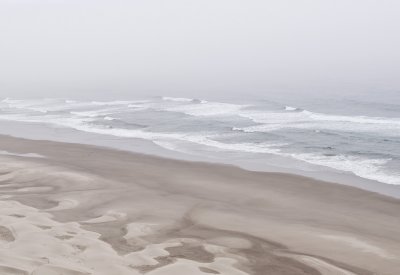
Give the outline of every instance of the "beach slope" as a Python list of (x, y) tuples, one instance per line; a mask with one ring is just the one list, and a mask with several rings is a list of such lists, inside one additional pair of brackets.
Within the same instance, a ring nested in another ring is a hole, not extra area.
[(108, 275), (129, 274), (170, 275), (222, 274), (226, 275), (303, 274), (400, 274), (400, 200), (356, 188), (289, 174), (254, 172), (231, 166), (175, 160), (85, 145), (29, 140), (0, 136), (0, 274), (65, 275), (91, 274)]

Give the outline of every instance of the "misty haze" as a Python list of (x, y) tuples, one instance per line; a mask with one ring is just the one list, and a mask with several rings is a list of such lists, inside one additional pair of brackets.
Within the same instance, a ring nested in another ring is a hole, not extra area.
[(0, 0), (0, 275), (141, 275), (198, 275), (211, 274), (234, 275), (341, 275), (400, 275), (400, 123), (400, 2), (392, 0), (279, 0), (249, 1), (227, 0), (146, 0)]

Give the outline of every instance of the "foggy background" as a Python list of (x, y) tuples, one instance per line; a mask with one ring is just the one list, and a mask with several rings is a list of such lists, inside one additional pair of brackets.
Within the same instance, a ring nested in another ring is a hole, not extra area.
[(267, 97), (279, 94), (284, 95), (311, 96), (334, 95), (366, 97), (371, 100), (379, 100), (396, 97), (400, 92), (400, 1), (396, 0), (246, 0), (141, 0), (78, 0), (53, 1), (49, 0), (0, 0), (0, 97), (53, 97), (121, 99), (152, 95), (163, 95), (211, 98), (218, 97)]

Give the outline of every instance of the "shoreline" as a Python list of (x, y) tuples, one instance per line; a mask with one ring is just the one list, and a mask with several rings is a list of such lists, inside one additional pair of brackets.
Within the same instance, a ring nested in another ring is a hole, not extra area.
[[(8, 211), (0, 212), (1, 254), (7, 249), (14, 252), (0, 262), (0, 270), (19, 269), (28, 272), (38, 269), (44, 274), (64, 269), (73, 274), (103, 274), (99, 270), (107, 270), (113, 274), (217, 274), (238, 275), (251, 274), (260, 275), (269, 270), (275, 274), (400, 274), (400, 238), (396, 232), (400, 232), (400, 223), (397, 218), (400, 208), (400, 200), (357, 188), (291, 174), (249, 171), (229, 165), (171, 159), (87, 145), (31, 140), (0, 136), (0, 151), (22, 155), (0, 155), (1, 168), (0, 181), (0, 201)], [(62, 260), (39, 245), (33, 236), (39, 236), (53, 245), (55, 250), (63, 249), (69, 255)], [(30, 248), (51, 259), (46, 263), (34, 257), (27, 263), (18, 258)], [(108, 257), (115, 259), (106, 266), (101, 262)], [(87, 247), (83, 252), (77, 246), (84, 242)], [(29, 229), (23, 231), (18, 223)], [(89, 257), (91, 269), (87, 269)]]
[(41, 141), (45, 140), (65, 143), (78, 144), (108, 148), (121, 151), (125, 151), (171, 159), (182, 160), (186, 161), (211, 163), (219, 165), (233, 165), (249, 171), (291, 174), (308, 177), (319, 180), (324, 181), (351, 186), (369, 191), (375, 192), (392, 197), (400, 198), (400, 186), (396, 185), (391, 185), (363, 178), (351, 173), (340, 171), (336, 171), (331, 169), (278, 156), (270, 155), (265, 158), (252, 155), (246, 158), (236, 157), (231, 158), (227, 155), (210, 156), (194, 155), (175, 151), (171, 151), (161, 147), (148, 140), (124, 138), (83, 132), (66, 128), (51, 127), (35, 123), (3, 121), (3, 119), (0, 123), (4, 131), (0, 130), (0, 136), (9, 136), (24, 139)]

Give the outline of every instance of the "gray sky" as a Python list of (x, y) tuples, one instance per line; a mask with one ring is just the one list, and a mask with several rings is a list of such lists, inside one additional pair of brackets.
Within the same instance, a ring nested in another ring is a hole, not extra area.
[(54, 0), (0, 0), (0, 96), (51, 96), (124, 98), (145, 95), (172, 95), (181, 96), (269, 94), (278, 92), (297, 93), (375, 93), (379, 91), (400, 92), (400, 0), (394, 0), (212, 0)]

